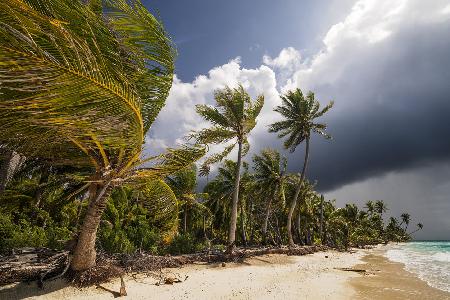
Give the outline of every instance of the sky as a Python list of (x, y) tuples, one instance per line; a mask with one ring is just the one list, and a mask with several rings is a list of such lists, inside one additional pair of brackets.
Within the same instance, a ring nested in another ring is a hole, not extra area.
[[(314, 91), (323, 106), (333, 99), (336, 105), (321, 121), (327, 123), (334, 140), (328, 141), (316, 136), (312, 138), (310, 161), (307, 176), (310, 181), (317, 181), (317, 189), (329, 199), (335, 199), (338, 207), (352, 201), (362, 208), (367, 200), (385, 200), (390, 209), (388, 215), (398, 216), (403, 212), (410, 212), (413, 224), (421, 221), (425, 228), (416, 234), (416, 239), (450, 239), (450, 79), (450, 0), (323, 0), (240, 0), (221, 1), (215, 0), (144, 0), (144, 4), (153, 12), (159, 15), (177, 47), (178, 53), (174, 82), (165, 106), (149, 133), (146, 146), (149, 152), (156, 152), (183, 142), (183, 137), (192, 130), (197, 130), (209, 125), (195, 115), (194, 104), (214, 104), (213, 91), (226, 85), (235, 86), (241, 82), (253, 98), (262, 93), (265, 98), (265, 105), (258, 119), (258, 124), (249, 136), (251, 151), (245, 159), (250, 162), (252, 155), (267, 147), (282, 149), (282, 143), (275, 135), (267, 132), (267, 126), (281, 117), (272, 109), (281, 103), (279, 94), (297, 88)], [(288, 158), (290, 172), (299, 172), (302, 165), (304, 151), (302, 145), (294, 154), (284, 153)], [(237, 155), (232, 151), (230, 159)], [(212, 146), (212, 151), (220, 149)]]

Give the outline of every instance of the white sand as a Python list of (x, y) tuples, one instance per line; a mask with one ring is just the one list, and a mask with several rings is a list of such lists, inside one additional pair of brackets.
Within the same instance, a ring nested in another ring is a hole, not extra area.
[[(340, 267), (351, 267), (361, 262), (362, 252), (352, 254), (334, 252), (330, 251), (304, 256), (269, 255), (250, 259), (241, 264), (227, 263), (224, 268), (220, 264), (214, 265), (190, 265), (177, 269), (164, 269), (164, 275), (184, 279), (188, 277), (185, 281), (171, 285), (155, 285), (157, 279), (140, 274), (135, 278), (125, 277), (128, 296), (120, 299), (271, 299), (350, 299), (355, 295), (355, 291), (346, 280), (351, 277), (361, 276), (353, 272), (346, 272), (334, 269)], [(0, 299), (57, 299), (90, 300), (114, 299), (113, 293), (93, 287), (80, 289), (65, 286), (60, 282), (48, 284), (45, 291), (40, 291), (33, 285), (20, 284), (6, 288), (0, 288)], [(117, 292), (120, 287), (120, 280), (115, 280), (101, 286)]]

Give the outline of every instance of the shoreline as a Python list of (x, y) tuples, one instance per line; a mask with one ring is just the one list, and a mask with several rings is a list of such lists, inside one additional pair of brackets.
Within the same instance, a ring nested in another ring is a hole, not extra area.
[[(450, 293), (431, 287), (416, 275), (405, 270), (403, 264), (390, 261), (383, 255), (389, 247), (379, 246), (373, 249), (356, 249), (352, 252), (323, 251), (301, 256), (290, 256), (282, 254), (269, 254), (249, 258), (239, 263), (200, 263), (188, 264), (181, 267), (163, 269), (159, 272), (137, 273), (124, 276), (128, 296), (123, 299), (280, 299), (347, 299), (450, 299)], [(114, 299), (120, 287), (120, 279), (114, 279), (98, 287), (78, 288), (69, 285), (61, 280), (47, 283), (44, 290), (39, 289), (35, 283), (21, 283), (0, 287), (0, 299), (39, 299), (43, 300), (66, 299), (75, 300)], [(367, 269), (367, 274), (344, 271), (338, 268)], [(178, 283), (166, 284), (162, 281), (167, 278), (182, 281)]]
[(446, 299), (450, 299), (450, 293), (433, 287), (419, 277), (419, 275), (406, 270), (405, 265), (401, 263), (392, 261), (385, 256), (385, 252), (390, 248), (383, 246), (368, 250), (363, 250), (365, 253), (362, 259), (362, 263), (354, 267), (368, 270), (369, 275), (353, 278), (349, 280), (349, 284), (357, 291), (354, 299), (372, 299), (376, 300), (389, 299), (399, 299), (424, 300), (428, 299), (433, 300)]

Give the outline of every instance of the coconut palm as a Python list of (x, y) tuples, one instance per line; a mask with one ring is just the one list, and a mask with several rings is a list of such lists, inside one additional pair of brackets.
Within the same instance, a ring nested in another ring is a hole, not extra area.
[(110, 192), (113, 186), (131, 182), (143, 185), (150, 180), (157, 180), (189, 164), (203, 154), (203, 149), (197, 148), (192, 149), (170, 150), (168, 154), (156, 157), (151, 168), (137, 170), (142, 163), (142, 146), (147, 132), (164, 104), (172, 83), (175, 51), (160, 22), (146, 10), (138, 0), (108, 0), (102, 1), (60, 0), (39, 1), (35, 0), (9, 0), (0, 2), (0, 81), (0, 126), (2, 133), (0, 140), (3, 149), (16, 152), (28, 158), (40, 158), (50, 165), (66, 165), (82, 168), (86, 182), (83, 188), (89, 188), (89, 204), (74, 252), (71, 267), (75, 270), (83, 270), (95, 265), (95, 244), (97, 229)]
[(272, 202), (278, 198), (280, 198), (283, 203), (284, 201), (284, 187), (286, 179), (286, 174), (287, 161), (285, 157), (282, 157), (278, 151), (271, 149), (263, 149), (260, 155), (254, 155), (253, 159), (254, 165), (254, 180), (262, 192), (262, 197), (267, 194), (267, 203), (263, 225), (262, 229), (263, 239), (266, 240), (268, 220), (269, 220)]
[(400, 224), (400, 225), (405, 224), (405, 231), (406, 231), (410, 222), (410, 214), (408, 213), (402, 213), (401, 216), (401, 220), (402, 220)]
[(366, 208), (369, 215), (372, 216), (375, 211), (375, 205), (374, 201), (370, 200), (366, 202), (365, 207)]
[(167, 181), (169, 185), (172, 189), (183, 209), (183, 232), (187, 234), (188, 228), (188, 218), (189, 214), (196, 212), (207, 217), (210, 215), (209, 210), (201, 203), (198, 200), (207, 196), (204, 194), (195, 192), (197, 185), (196, 171), (197, 171), (195, 164), (193, 164), (177, 172), (172, 175), (167, 177)]
[(423, 229), (423, 224), (421, 223), (419, 223), (415, 226), (417, 226), (417, 229), (413, 231), (410, 233), (409, 232), (410, 235), (418, 231)]
[(387, 206), (383, 200), (377, 200), (376, 202), (375, 200), (374, 208), (377, 214), (378, 213), (382, 219), (383, 216), (383, 212), (384, 213), (388, 210), (387, 207)]
[(206, 164), (216, 163), (224, 159), (237, 145), (238, 147), (237, 162), (235, 172), (235, 177), (234, 188), (228, 237), (228, 253), (234, 250), (239, 193), (240, 171), (242, 163), (242, 157), (249, 151), (248, 135), (256, 125), (256, 120), (264, 104), (264, 95), (257, 96), (256, 101), (252, 101), (248, 94), (240, 84), (238, 87), (233, 89), (226, 87), (221, 90), (217, 90), (214, 95), (216, 103), (216, 107), (205, 105), (196, 105), (196, 112), (207, 121), (212, 122), (212, 127), (203, 129), (191, 135), (201, 144), (222, 144), (230, 141), (234, 141), (230, 145), (226, 146), (222, 152), (211, 156), (206, 160)]
[[(208, 200), (206, 201), (206, 205), (210, 210), (214, 216), (215, 226), (220, 229), (225, 223), (230, 222), (231, 216), (230, 204), (233, 200), (236, 171), (236, 162), (229, 160), (225, 160), (219, 168), (217, 176), (205, 186), (204, 192), (208, 194)], [(244, 170), (241, 177), (239, 189), (242, 193), (239, 193), (239, 201), (242, 201), (243, 195), (242, 191), (248, 189), (245, 187), (250, 180), (250, 175), (248, 172), (248, 164), (243, 161), (243, 168)], [(242, 213), (244, 210), (240, 209)], [(241, 207), (242, 209), (242, 202)]]
[(332, 138), (325, 132), (327, 124), (321, 123), (316, 123), (315, 120), (323, 115), (332, 108), (334, 102), (332, 101), (322, 109), (320, 109), (320, 104), (315, 98), (314, 93), (310, 92), (305, 97), (300, 89), (288, 92), (281, 97), (283, 105), (275, 107), (275, 111), (279, 113), (283, 116), (283, 120), (271, 124), (269, 130), (271, 132), (277, 132), (279, 138), (287, 137), (284, 142), (284, 147), (294, 153), (297, 146), (304, 141), (306, 141), (306, 147), (303, 167), (301, 172), (300, 181), (290, 205), (287, 223), (287, 227), (289, 242), (289, 246), (294, 246), (292, 231), (292, 219), (306, 171), (308, 161), (311, 133), (317, 133), (328, 139)]
[(209, 182), (209, 175), (211, 171), (211, 169), (210, 165), (206, 164), (202, 164), (199, 170), (198, 175), (202, 177), (206, 177), (206, 184), (210, 183)]

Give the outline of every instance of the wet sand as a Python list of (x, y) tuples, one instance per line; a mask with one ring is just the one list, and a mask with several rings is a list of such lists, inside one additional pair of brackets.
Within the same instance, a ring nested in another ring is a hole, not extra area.
[(383, 255), (386, 250), (383, 247), (367, 251), (365, 256), (362, 258), (363, 264), (356, 265), (355, 268), (366, 269), (370, 275), (355, 277), (349, 280), (350, 285), (356, 290), (356, 294), (353, 299), (369, 299), (374, 300), (383, 299), (398, 300), (396, 299), (421, 300), (431, 300), (450, 299), (450, 293), (445, 292), (430, 286), (424, 281), (418, 278), (416, 275), (405, 270), (403, 264), (390, 261)]

